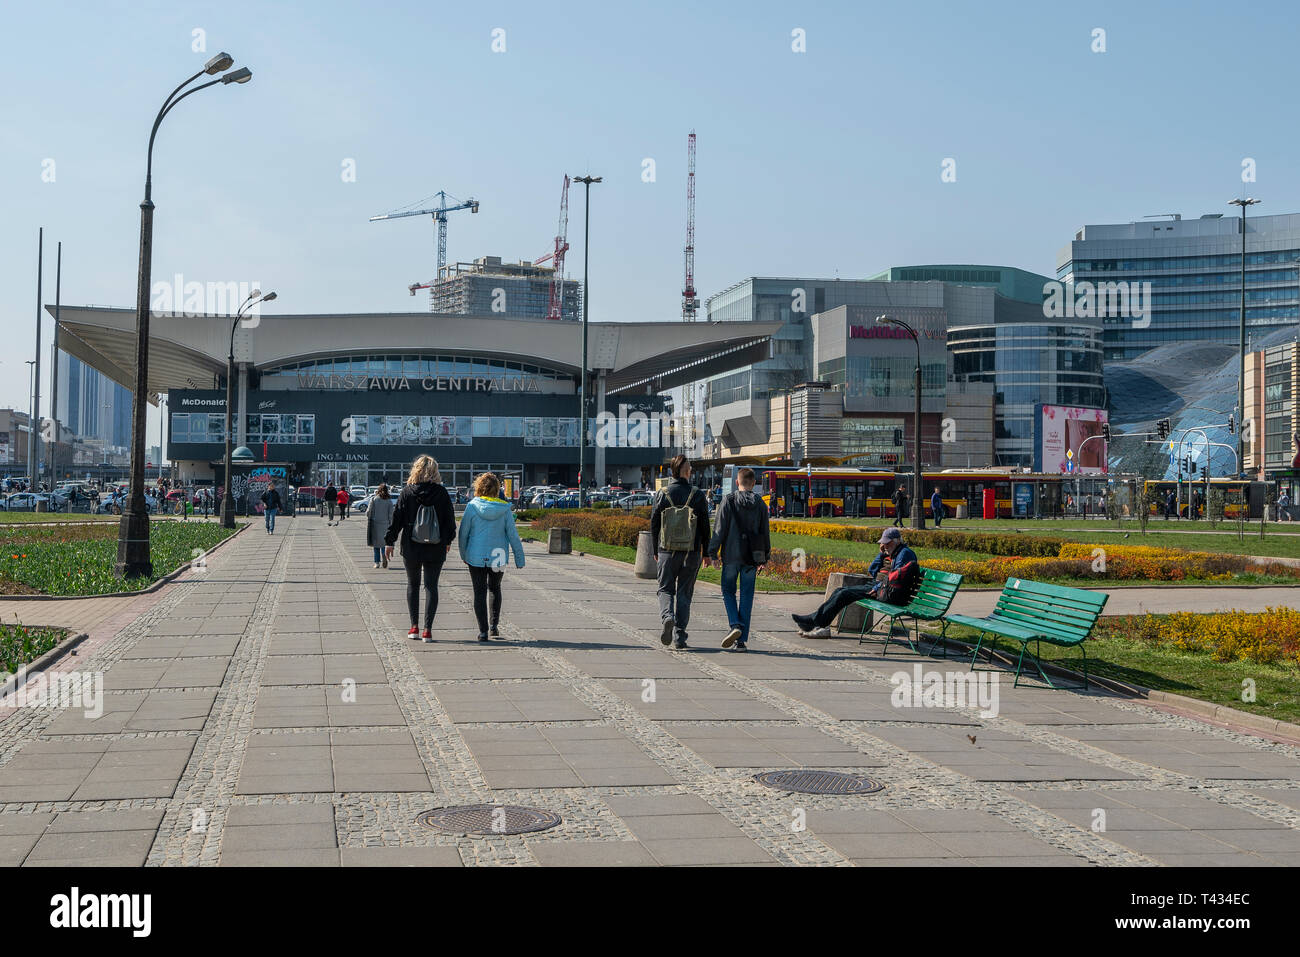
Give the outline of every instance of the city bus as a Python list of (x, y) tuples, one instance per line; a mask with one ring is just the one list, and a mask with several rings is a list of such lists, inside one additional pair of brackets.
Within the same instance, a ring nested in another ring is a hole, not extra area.
[[(1263, 514), (1267, 499), (1268, 483), (1264, 482), (1226, 478), (1210, 478), (1208, 491), (1204, 478), (1190, 482), (1191, 494), (1200, 494), (1203, 498), (1199, 514), (1201, 518), (1208, 517), (1209, 495), (1220, 490), (1224, 496), (1223, 518), (1237, 519), (1244, 507), (1246, 519), (1259, 519)], [(1185, 518), (1190, 517), (1188, 482), (1176, 482), (1172, 480), (1147, 480), (1144, 485), (1151, 500), (1150, 514), (1158, 516), (1165, 514), (1167, 498), (1170, 492), (1174, 492), (1179, 517)]]
[[(752, 466), (756, 474), (756, 489), (774, 515), (786, 517), (830, 517), (897, 518), (893, 496), (900, 482), (912, 496), (912, 474), (865, 468), (799, 468)], [(947, 515), (955, 517), (959, 506), (965, 506), (967, 515), (983, 516), (986, 490), (992, 490), (997, 517), (1033, 517), (1036, 496), (1043, 513), (1055, 515), (1059, 511), (1061, 476), (1036, 476), (1004, 470), (976, 470), (926, 471), (922, 473), (922, 498), (927, 517), (931, 517), (930, 496), (937, 487)], [(723, 494), (735, 488), (735, 474), (743, 465), (729, 465), (724, 468)]]

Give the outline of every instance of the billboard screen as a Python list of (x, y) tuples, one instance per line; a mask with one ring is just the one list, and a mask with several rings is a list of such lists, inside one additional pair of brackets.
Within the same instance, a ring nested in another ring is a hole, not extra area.
[[(1101, 437), (1103, 424), (1108, 421), (1105, 409), (1073, 407), (1040, 404), (1035, 406), (1035, 456), (1034, 471), (1042, 473), (1069, 473), (1098, 474), (1107, 472), (1104, 441)], [(1084, 445), (1085, 441), (1095, 436), (1099, 438)]]

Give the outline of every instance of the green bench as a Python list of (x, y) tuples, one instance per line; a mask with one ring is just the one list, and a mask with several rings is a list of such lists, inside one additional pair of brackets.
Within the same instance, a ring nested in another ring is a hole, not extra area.
[[(895, 621), (900, 618), (913, 620), (916, 633), (916, 644), (909, 637), (908, 644), (914, 652), (920, 653), (916, 646), (920, 639), (920, 622), (943, 621), (940, 634), (930, 646), (930, 651), (945, 640), (947, 624), (944, 618), (963, 579), (963, 575), (923, 568), (923, 575), (916, 592), (907, 605), (895, 605), (873, 599), (861, 599), (855, 604), (889, 619), (889, 629), (884, 638), (884, 649), (882, 654), (887, 654), (894, 627)], [(860, 644), (870, 638), (873, 632), (866, 632), (866, 620), (865, 615), (859, 637)], [(845, 615), (850, 605), (842, 611), (836, 626), (837, 631)]]
[(1083, 660), (1084, 689), (1088, 689), (1088, 679), (1085, 641), (1092, 631), (1108, 599), (1107, 593), (1009, 578), (991, 615), (981, 618), (959, 615), (946, 615), (946, 622), (971, 627), (981, 632), (970, 661), (972, 671), (983, 641), (988, 634), (996, 635), (1020, 642), (1022, 646), (1013, 687), (1017, 686), (1029, 642), (1035, 642), (1034, 664), (1049, 687), (1056, 688), (1042, 667), (1038, 654), (1042, 642), (1065, 647), (1079, 645)]

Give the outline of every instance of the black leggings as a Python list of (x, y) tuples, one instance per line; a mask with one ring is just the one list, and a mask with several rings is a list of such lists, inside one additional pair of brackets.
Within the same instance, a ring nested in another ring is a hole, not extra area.
[(418, 620), (421, 572), (423, 568), (424, 589), (426, 608), (424, 619), (424, 629), (430, 629), (437, 609), (438, 599), (437, 587), (444, 560), (424, 561), (403, 556), (407, 578), (407, 602), (410, 622), (414, 627)]
[[(474, 593), (473, 603), (480, 634), (488, 634), (489, 626), (495, 630), (499, 623), (502, 602), (501, 587), (503, 572), (486, 567), (468, 566)], [(489, 622), (488, 603), (489, 592), (491, 596), (491, 613)]]

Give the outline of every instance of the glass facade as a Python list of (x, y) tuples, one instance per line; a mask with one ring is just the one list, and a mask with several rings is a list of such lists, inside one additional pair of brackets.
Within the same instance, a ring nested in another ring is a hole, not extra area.
[[(577, 447), (578, 421), (576, 417), (474, 416), (432, 415), (380, 415), (355, 413), (350, 418), (354, 432), (354, 444), (365, 446), (382, 445), (418, 446), (423, 445), (472, 446), (475, 438), (522, 438), (525, 446)], [(589, 420), (589, 433), (595, 425)]]
[[(1064, 282), (1119, 281), (1150, 283), (1151, 305), (1150, 325), (1138, 327), (1130, 319), (1115, 319), (1105, 322), (1105, 359), (1133, 359), (1151, 348), (1168, 343), (1192, 341), (1238, 343), (1240, 336), (1241, 273), (1242, 267), (1240, 217), (1205, 216), (1199, 219), (1084, 227), (1058, 261), (1057, 278)], [(1295, 322), (1300, 313), (1300, 215), (1247, 216), (1245, 295), (1247, 338), (1257, 341), (1269, 332)]]
[[(247, 441), (251, 444), (311, 445), (315, 443), (315, 414), (257, 414), (248, 415)], [(171, 413), (169, 438), (172, 443), (225, 443), (225, 413), (216, 413)]]

